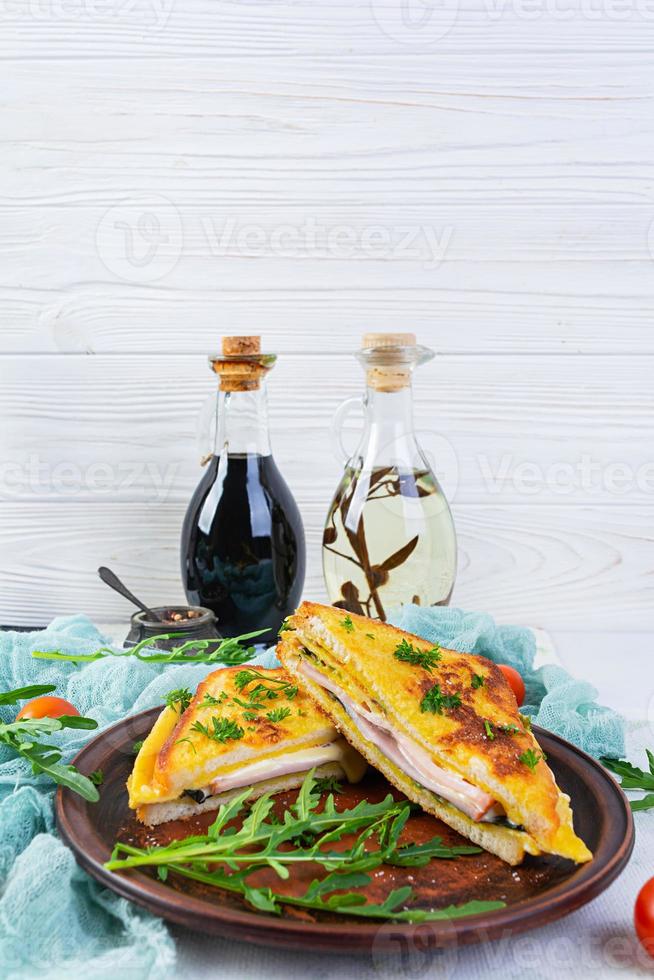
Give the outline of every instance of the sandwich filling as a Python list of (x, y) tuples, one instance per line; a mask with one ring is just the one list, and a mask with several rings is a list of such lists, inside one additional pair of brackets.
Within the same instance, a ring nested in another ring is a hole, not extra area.
[(504, 810), (489, 794), (469, 783), (456, 774), (435, 764), (427, 752), (414, 741), (398, 731), (379, 713), (375, 712), (365, 703), (356, 704), (332, 678), (328, 678), (304, 659), (298, 666), (299, 673), (315, 682), (335, 696), (365, 739), (371, 742), (392, 762), (418, 783), (451, 803), (475, 821), (492, 822), (504, 816)]

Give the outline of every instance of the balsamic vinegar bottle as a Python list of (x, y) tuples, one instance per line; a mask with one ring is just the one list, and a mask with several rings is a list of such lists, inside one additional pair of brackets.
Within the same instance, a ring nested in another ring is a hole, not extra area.
[(224, 337), (221, 355), (209, 360), (221, 379), (216, 408), (215, 444), (205, 472), (189, 504), (183, 525), (181, 548), (181, 571), (188, 602), (214, 610), (222, 636), (229, 637), (259, 629), (270, 628), (259, 641), (266, 645), (274, 643), (281, 623), (298, 605), (305, 578), (305, 542), (302, 521), (296, 502), (276, 465), (270, 448), (265, 379), (277, 356), (260, 354), (260, 337)]

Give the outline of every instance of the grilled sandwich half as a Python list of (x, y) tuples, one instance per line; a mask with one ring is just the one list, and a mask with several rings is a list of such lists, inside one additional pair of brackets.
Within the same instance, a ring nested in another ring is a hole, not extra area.
[(274, 793), (300, 786), (311, 768), (317, 777), (333, 777), (358, 782), (365, 772), (366, 763), (338, 732), (320, 708), (301, 690), (283, 669), (237, 667), (216, 670), (201, 682), (187, 708), (180, 714), (181, 704), (165, 707), (139, 751), (128, 782), (129, 804), (141, 822), (150, 826), (214, 810), (250, 785), (253, 799), (268, 792)]
[(574, 832), (569, 797), (559, 789), (533, 734), (500, 670), (488, 659), (443, 649), (393, 627), (335, 608), (304, 602), (288, 622), (277, 649), (279, 660), (355, 748), (410, 799), (469, 839), (515, 866), (528, 854), (551, 853), (582, 863), (592, 858), (591, 852)]

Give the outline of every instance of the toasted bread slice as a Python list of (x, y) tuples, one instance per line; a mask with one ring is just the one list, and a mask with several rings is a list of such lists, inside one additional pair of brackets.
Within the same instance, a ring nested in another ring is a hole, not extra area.
[(151, 825), (214, 809), (250, 785), (253, 797), (300, 785), (308, 772), (315, 768), (318, 775), (331, 775), (357, 782), (365, 772), (365, 763), (338, 733), (325, 714), (292, 681), (282, 668), (235, 667), (217, 670), (202, 681), (186, 710), (180, 715), (174, 706), (164, 708), (140, 749), (128, 782), (129, 804), (142, 822)]

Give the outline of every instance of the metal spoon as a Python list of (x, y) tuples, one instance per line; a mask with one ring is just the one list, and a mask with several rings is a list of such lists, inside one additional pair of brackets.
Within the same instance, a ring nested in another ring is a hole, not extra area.
[(123, 583), (114, 572), (104, 566), (98, 567), (98, 575), (102, 581), (118, 593), (130, 601), (148, 615), (148, 619), (159, 622), (162, 621), (162, 617), (157, 614), (134, 595)]

